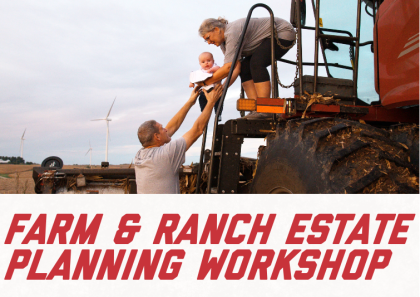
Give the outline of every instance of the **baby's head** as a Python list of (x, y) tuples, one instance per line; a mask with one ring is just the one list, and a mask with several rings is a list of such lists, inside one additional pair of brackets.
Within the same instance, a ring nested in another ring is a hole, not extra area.
[(211, 53), (207, 52), (203, 52), (203, 53), (199, 55), (199, 63), (200, 65), (203, 70), (208, 70), (213, 67), (214, 63), (213, 55)]

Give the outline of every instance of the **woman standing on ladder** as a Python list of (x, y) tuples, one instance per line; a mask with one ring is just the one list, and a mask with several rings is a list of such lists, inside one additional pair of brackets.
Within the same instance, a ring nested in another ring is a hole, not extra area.
[[(244, 59), (236, 61), (234, 71), (231, 80), (231, 84), (235, 81), (238, 75), (241, 77), (241, 82), (248, 98), (253, 99), (259, 97), (270, 98), (270, 78), (267, 68), (271, 63), (271, 38), (270, 17), (266, 18), (251, 18), (244, 39), (238, 59)], [(239, 39), (246, 21), (245, 17), (230, 23), (224, 19), (219, 17), (218, 19), (211, 18), (204, 20), (199, 29), (199, 35), (209, 44), (213, 44), (220, 47), (225, 57), (223, 66), (213, 74), (213, 76), (205, 80), (201, 85), (208, 85), (226, 78), (232, 66)], [(274, 17), (274, 21), (277, 32), (275, 43), (275, 57), (278, 61), (295, 44), (296, 33), (293, 27), (290, 23), (283, 19)], [(266, 115), (254, 113), (251, 117), (263, 117)]]

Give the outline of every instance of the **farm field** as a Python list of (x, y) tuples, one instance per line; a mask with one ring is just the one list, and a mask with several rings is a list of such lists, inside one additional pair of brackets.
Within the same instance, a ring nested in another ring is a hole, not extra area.
[[(22, 165), (4, 164), (0, 164), (0, 194), (35, 194), (34, 187), (35, 185), (32, 176), (32, 167), (38, 167), (41, 165)], [(63, 169), (87, 168), (87, 165), (64, 165)], [(123, 165), (110, 165), (110, 168), (118, 169), (119, 168), (128, 168), (130, 164), (125, 164)], [(91, 168), (100, 169), (100, 165), (95, 165)]]

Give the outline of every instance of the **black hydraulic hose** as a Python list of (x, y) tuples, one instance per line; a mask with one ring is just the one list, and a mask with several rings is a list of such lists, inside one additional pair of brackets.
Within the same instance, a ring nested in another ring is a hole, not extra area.
[[(243, 42), (244, 38), (251, 16), (254, 9), (258, 7), (263, 7), (267, 9), (270, 14), (272, 27), (274, 22), (274, 17), (271, 8), (264, 4), (259, 3), (254, 5), (253, 5), (249, 11), (242, 33), (237, 44), (237, 49), (227, 78), (225, 84), (218, 108), (215, 116), (213, 134), (211, 152), (210, 163), (207, 188), (207, 193), (210, 194), (211, 190), (213, 167), (215, 142), (217, 130), (218, 123), (218, 119), (225, 99), (228, 87), (237, 61), (239, 56), (239, 52)], [(272, 50), (274, 46), (273, 40), (272, 41)], [(273, 63), (274, 61), (272, 61), (272, 68), (274, 64)], [(272, 35), (272, 39), (275, 37)], [(273, 33), (274, 28), (272, 28)], [(272, 54), (273, 57), (273, 51)]]
[[(372, 13), (373, 14), (369, 13), (368, 9), (368, 5), (366, 3), (365, 10), (366, 14), (367, 14), (372, 17), (374, 17), (374, 14)], [(372, 8), (373, 10), (375, 9), (373, 8)]]

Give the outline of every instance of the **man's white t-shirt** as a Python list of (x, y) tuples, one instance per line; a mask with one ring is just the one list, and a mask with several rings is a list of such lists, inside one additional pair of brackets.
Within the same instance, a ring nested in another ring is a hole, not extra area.
[(139, 150), (134, 159), (135, 170), (137, 189), (138, 194), (180, 194), (179, 179), (179, 168), (185, 161), (186, 143), (185, 139), (182, 137), (161, 146), (145, 149), (143, 148)]

